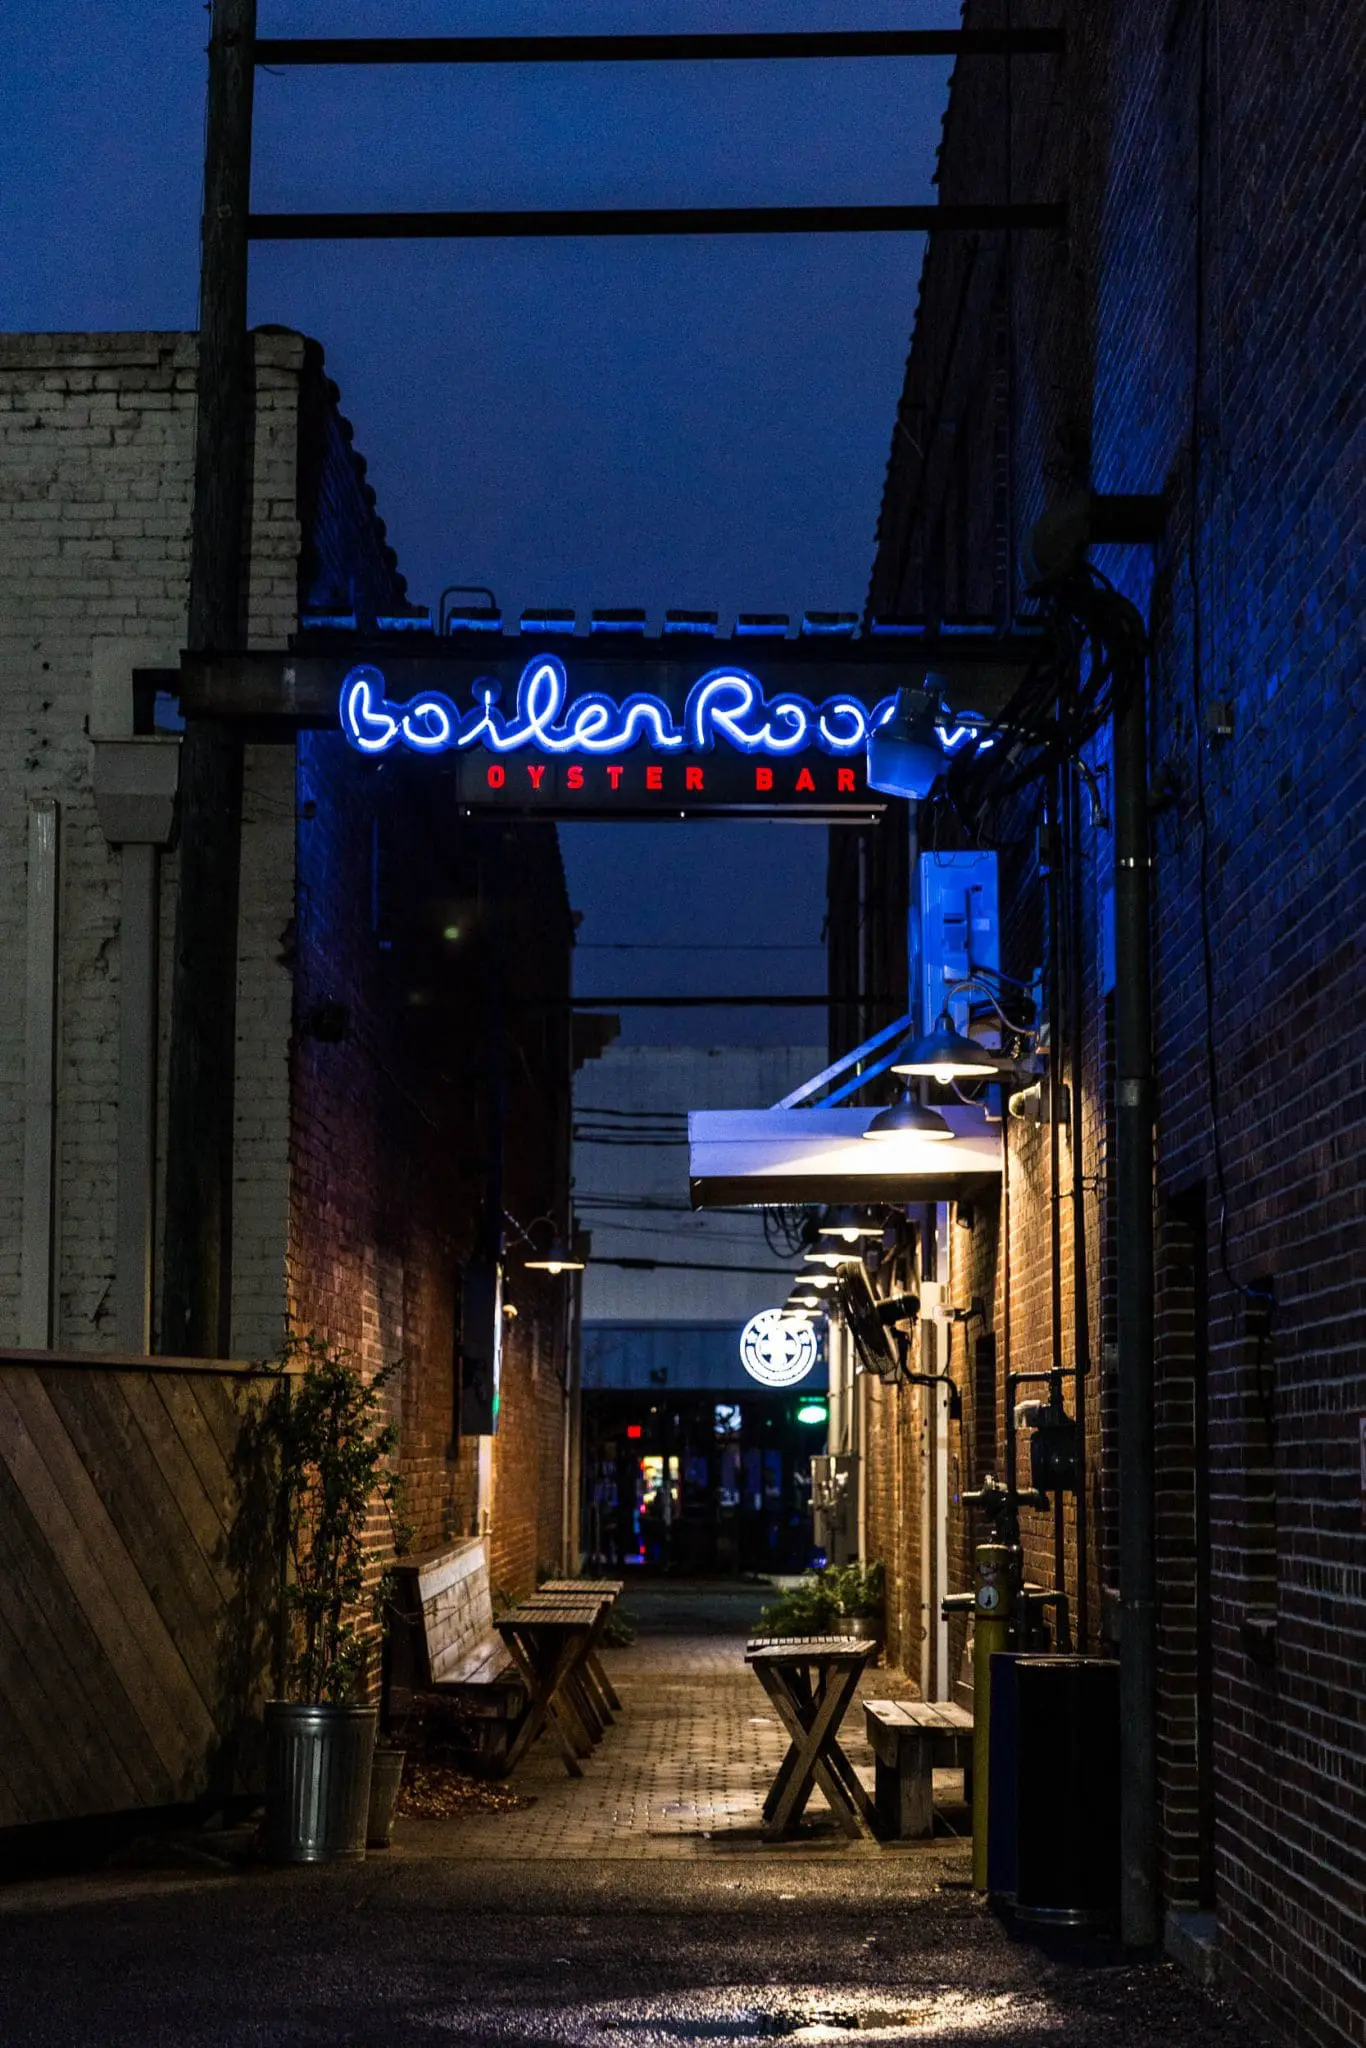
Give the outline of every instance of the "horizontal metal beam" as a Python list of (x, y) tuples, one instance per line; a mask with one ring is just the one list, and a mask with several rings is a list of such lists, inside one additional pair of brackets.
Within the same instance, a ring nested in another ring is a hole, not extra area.
[(249, 216), (248, 233), (253, 240), (542, 238), (754, 234), (927, 232), (945, 230), (989, 231), (1063, 228), (1066, 208), (1052, 202), (966, 205), (875, 205), (713, 208), (651, 208), (460, 211), (255, 213)]
[(827, 994), (749, 994), (658, 995), (620, 995), (592, 996), (576, 994), (568, 1000), (572, 1008), (580, 1010), (650, 1009), (731, 1008), (826, 1008), (833, 999)]
[(255, 60), (262, 67), (419, 64), (486, 64), (936, 57), (974, 55), (1026, 55), (1059, 53), (1065, 46), (1061, 27), (1043, 28), (596, 35), (368, 38), (257, 38)]

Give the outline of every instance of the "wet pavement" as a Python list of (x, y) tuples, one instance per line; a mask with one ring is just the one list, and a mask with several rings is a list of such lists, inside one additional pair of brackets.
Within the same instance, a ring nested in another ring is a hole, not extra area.
[[(158, 1868), (76, 1875), (0, 1888), (0, 2041), (8, 2048), (203, 2048), (534, 2043), (647, 2048), (786, 2040), (1146, 2048), (1254, 2048), (1256, 2036), (1162, 1962), (1134, 1963), (1099, 1943), (1049, 1951), (1019, 1940), (969, 1891), (966, 1844), (949, 1834), (927, 1844), (846, 1846), (816, 1821), (807, 1840), (775, 1849), (760, 1843), (752, 1822), (782, 1742), (762, 1725), (764, 1698), (738, 1662), (750, 1610), (733, 1598), (702, 1603), (685, 1595), (647, 1620), (639, 1645), (612, 1658), (625, 1713), (577, 1784), (538, 1754), (516, 1781), (537, 1803), (520, 1813), (402, 1824), (396, 1850), (357, 1866), (295, 1871), (225, 1868), (180, 1842)], [(656, 1756), (644, 1726), (647, 1696), (672, 1703), (658, 1710)]]

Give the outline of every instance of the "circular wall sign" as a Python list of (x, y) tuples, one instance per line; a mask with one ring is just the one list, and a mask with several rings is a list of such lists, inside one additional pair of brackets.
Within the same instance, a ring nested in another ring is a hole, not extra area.
[(743, 1330), (740, 1342), (741, 1361), (747, 1373), (761, 1385), (774, 1388), (785, 1388), (797, 1384), (811, 1372), (817, 1360), (817, 1337), (812, 1323), (805, 1319), (785, 1315), (778, 1309), (767, 1309), (753, 1316)]

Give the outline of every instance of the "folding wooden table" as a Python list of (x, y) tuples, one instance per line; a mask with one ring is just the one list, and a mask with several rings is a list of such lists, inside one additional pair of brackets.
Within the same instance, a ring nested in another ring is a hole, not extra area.
[(580, 1758), (589, 1754), (606, 1724), (583, 1670), (612, 1604), (604, 1595), (537, 1596), (497, 1618), (494, 1625), (508, 1647), (527, 1685), (531, 1707), (509, 1752), (506, 1767), (510, 1771), (542, 1731), (548, 1729), (554, 1737), (570, 1776), (582, 1776)]
[(861, 1819), (876, 1834), (877, 1817), (874, 1805), (837, 1739), (842, 1720), (854, 1698), (859, 1680), (878, 1648), (875, 1642), (843, 1637), (752, 1639), (745, 1655), (792, 1740), (763, 1805), (764, 1839), (777, 1840), (795, 1829), (815, 1784), (820, 1786), (843, 1833), (856, 1837)]
[[(624, 1591), (625, 1582), (620, 1580), (578, 1578), (546, 1581), (539, 1589), (537, 1597), (566, 1594), (604, 1597), (612, 1607)], [(585, 1658), (586, 1666), (601, 1696), (613, 1713), (621, 1711), (621, 1702), (602, 1664), (596, 1642)]]

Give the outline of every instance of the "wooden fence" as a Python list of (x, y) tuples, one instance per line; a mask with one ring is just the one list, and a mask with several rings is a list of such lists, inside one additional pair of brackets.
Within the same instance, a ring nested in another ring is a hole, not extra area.
[(260, 1410), (262, 1382), (254, 1367), (224, 1361), (0, 1351), (0, 1827), (165, 1806), (230, 1792), (258, 1775), (259, 1710), (274, 1656), (279, 1571), (270, 1506), (252, 1487), (252, 1421)]

